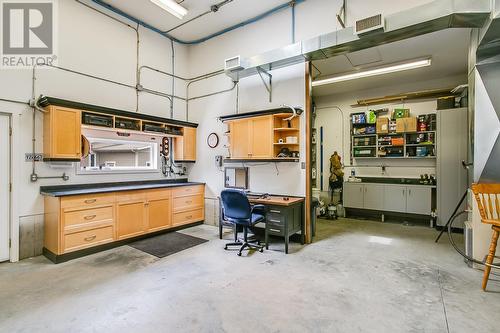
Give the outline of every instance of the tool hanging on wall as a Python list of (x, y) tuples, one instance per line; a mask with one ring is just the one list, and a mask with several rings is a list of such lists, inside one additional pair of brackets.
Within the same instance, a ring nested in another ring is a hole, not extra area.
[(343, 167), (341, 161), (341, 157), (339, 156), (337, 151), (334, 151), (333, 155), (331, 155), (330, 160), (330, 176), (329, 181), (331, 197), (331, 201), (333, 201), (334, 192), (336, 189), (340, 189), (340, 202), (342, 202), (342, 194), (341, 190), (343, 185), (343, 175), (344, 177)]

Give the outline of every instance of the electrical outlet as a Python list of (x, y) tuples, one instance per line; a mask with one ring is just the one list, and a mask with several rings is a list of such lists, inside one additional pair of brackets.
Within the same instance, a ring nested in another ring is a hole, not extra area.
[(219, 155), (215, 156), (215, 162), (217, 167), (222, 167), (223, 163), (223, 159), (222, 155)]

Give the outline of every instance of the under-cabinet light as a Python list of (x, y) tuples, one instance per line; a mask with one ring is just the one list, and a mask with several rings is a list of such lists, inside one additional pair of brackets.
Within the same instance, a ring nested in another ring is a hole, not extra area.
[(335, 83), (345, 81), (368, 77), (397, 72), (424, 67), (431, 66), (431, 58), (427, 58), (414, 61), (408, 62), (382, 67), (377, 68), (369, 70), (352, 73), (320, 80), (312, 82), (312, 86), (317, 86)]
[(159, 7), (180, 19), (184, 19), (183, 18), (188, 12), (188, 10), (177, 3), (176, 1), (172, 0), (149, 0), (153, 3)]

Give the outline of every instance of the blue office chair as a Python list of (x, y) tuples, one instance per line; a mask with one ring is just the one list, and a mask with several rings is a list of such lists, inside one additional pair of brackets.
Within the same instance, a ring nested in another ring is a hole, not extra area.
[(221, 192), (221, 199), (223, 207), (223, 211), (225, 219), (230, 222), (235, 224), (236, 228), (241, 225), (243, 228), (244, 237), (243, 242), (239, 241), (225, 244), (225, 250), (227, 250), (229, 246), (241, 246), (238, 252), (238, 256), (241, 256), (243, 250), (246, 248), (260, 250), (258, 251), (263, 252), (263, 246), (260, 245), (260, 241), (257, 241), (257, 245), (253, 244), (248, 241), (248, 229), (258, 223), (265, 221), (266, 210), (264, 205), (257, 205), (251, 206), (245, 193), (241, 190), (227, 189)]

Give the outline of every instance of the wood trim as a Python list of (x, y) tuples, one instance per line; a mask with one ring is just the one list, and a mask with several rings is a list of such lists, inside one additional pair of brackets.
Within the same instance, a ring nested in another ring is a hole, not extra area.
[(312, 98), (311, 94), (312, 90), (311, 67), (311, 62), (305, 62), (305, 97), (306, 141), (306, 157), (305, 161), (306, 165), (306, 181), (305, 214), (305, 240), (306, 244), (312, 242), (312, 236), (310, 231), (311, 221), (311, 200), (312, 196), (311, 177), (311, 150), (312, 108)]

